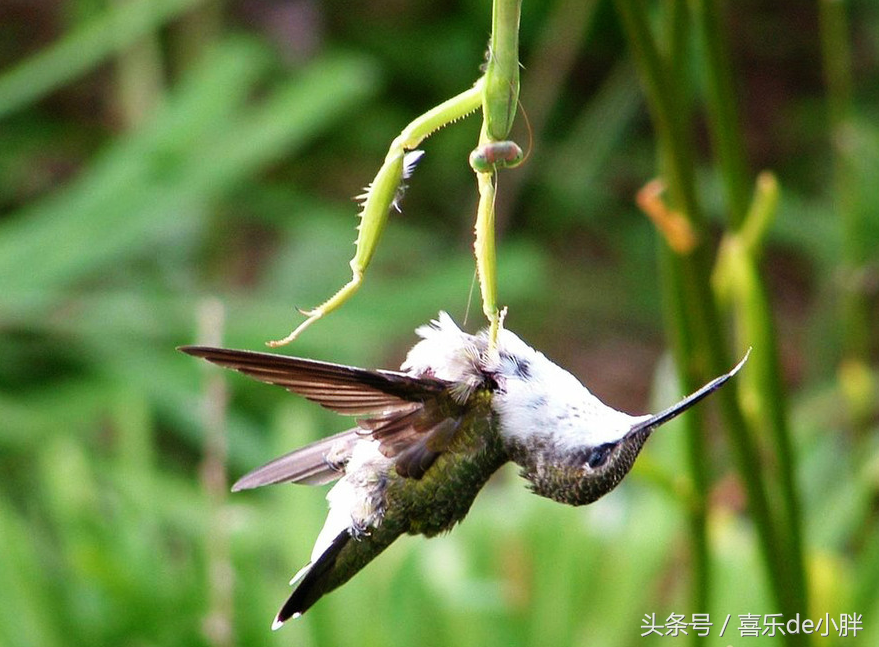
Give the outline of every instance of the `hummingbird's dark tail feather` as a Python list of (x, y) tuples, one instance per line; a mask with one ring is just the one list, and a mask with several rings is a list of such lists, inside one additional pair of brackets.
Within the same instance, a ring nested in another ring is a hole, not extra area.
[(352, 539), (351, 534), (346, 530), (338, 535), (318, 559), (309, 568), (299, 581), (297, 587), (284, 604), (278, 613), (272, 625), (272, 630), (277, 630), (289, 619), (299, 617), (326, 593), (340, 584), (328, 587), (328, 579), (334, 568), (338, 557), (342, 550)]
[(275, 459), (245, 475), (233, 485), (232, 492), (280, 483), (294, 483), (310, 485), (321, 485), (340, 478), (351, 454), (353, 446), (359, 437), (356, 429), (351, 429), (314, 442)]
[(667, 422), (676, 417), (722, 386), (741, 369), (748, 359), (751, 351), (750, 348), (737, 365), (727, 373), (716, 378), (682, 400), (663, 411), (645, 420), (634, 425), (627, 435), (627, 437), (647, 429), (653, 429)]

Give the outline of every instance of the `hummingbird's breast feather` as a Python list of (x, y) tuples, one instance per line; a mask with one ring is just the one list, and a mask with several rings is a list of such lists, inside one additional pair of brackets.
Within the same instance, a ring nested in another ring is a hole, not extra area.
[(406, 358), (400, 369), (414, 375), (433, 377), (456, 383), (482, 380), (481, 367), (484, 349), (487, 345), (484, 336), (470, 335), (459, 328), (447, 313), (440, 312), (438, 318), (430, 324), (419, 327), (416, 332), (422, 339), (408, 353)]
[(466, 412), (449, 444), (422, 477), (417, 479), (401, 476), (395, 468), (394, 460), (387, 458), (381, 453), (378, 442), (365, 438), (357, 442), (343, 477), (327, 496), (332, 510), (327, 521), (326, 538), (329, 542), (342, 528), (350, 528), (354, 535), (368, 534), (389, 523), (399, 534), (403, 532), (430, 536), (448, 530), (465, 516), (478, 492), (490, 476), (508, 459), (490, 409), (490, 397), (483, 393)]

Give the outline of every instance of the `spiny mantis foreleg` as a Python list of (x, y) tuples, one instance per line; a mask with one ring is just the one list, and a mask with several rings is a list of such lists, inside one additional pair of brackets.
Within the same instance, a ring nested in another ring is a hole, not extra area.
[(411, 122), (392, 143), (380, 170), (364, 194), (355, 255), (350, 262), (352, 279), (326, 302), (311, 310), (302, 312), (308, 318), (283, 340), (268, 342), (269, 346), (276, 347), (289, 343), (314, 322), (340, 306), (357, 291), (386, 224), (389, 211), (395, 204), (402, 182), (406, 176), (406, 153), (413, 150), (427, 137), (440, 128), (483, 107), (483, 122), (478, 149), (470, 156), (471, 165), (476, 173), (480, 197), (477, 214), (475, 251), (484, 312), (490, 323), (490, 346), (494, 348), (502, 320), (497, 304), (496, 260), (494, 223), (495, 211), (496, 171), (502, 168), (514, 166), (522, 161), (522, 151), (515, 143), (505, 141), (510, 132), (517, 108), (519, 88), (518, 37), (521, 0), (493, 0), (491, 44), (484, 75), (468, 90), (439, 105)]
[(492, 29), (488, 60), (483, 78), (485, 85), (482, 99), (483, 121), (478, 148), (470, 155), (470, 163), (476, 174), (480, 197), (477, 211), (475, 252), (483, 302), (483, 311), (489, 322), (489, 343), (491, 348), (495, 347), (502, 319), (497, 303), (496, 253), (495, 236), (495, 200), (498, 169), (519, 165), (523, 159), (522, 150), (514, 143), (506, 140), (510, 132), (518, 105), (519, 84), (518, 37), (521, 0), (493, 0)]
[(415, 149), (423, 140), (442, 127), (474, 112), (482, 105), (484, 76), (473, 87), (446, 101), (413, 120), (393, 141), (382, 165), (373, 181), (362, 196), (363, 200), (355, 254), (349, 264), (352, 271), (352, 279), (329, 299), (318, 307), (302, 313), (308, 318), (284, 339), (267, 342), (270, 347), (282, 346), (294, 340), (303, 331), (320, 318), (339, 307), (357, 291), (376, 248), (387, 221), (389, 211), (394, 205), (404, 177), (406, 153)]
[(489, 341), (494, 346), (502, 321), (497, 302), (497, 280), (495, 230), (495, 205), (497, 170), (517, 166), (524, 158), (521, 148), (512, 141), (487, 142), (471, 152), (470, 163), (477, 176), (477, 183), (480, 197), (477, 212), (474, 249), (483, 304), (483, 311), (489, 322)]

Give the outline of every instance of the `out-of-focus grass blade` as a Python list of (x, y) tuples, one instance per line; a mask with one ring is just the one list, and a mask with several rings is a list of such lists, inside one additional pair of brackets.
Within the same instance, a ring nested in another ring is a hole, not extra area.
[(4, 600), (0, 607), (0, 643), (8, 647), (35, 645), (46, 647), (63, 644), (57, 631), (58, 624), (44, 621), (50, 613), (53, 601), (51, 588), (48, 586), (46, 564), (39, 559), (33, 528), (0, 496), (0, 543), (3, 547), (4, 556), (0, 563), (0, 588), (4, 593)]
[(194, 197), (202, 199), (222, 194), (231, 185), (268, 163), (298, 150), (325, 130), (332, 127), (364, 101), (375, 89), (378, 81), (375, 68), (360, 56), (326, 56), (307, 68), (296, 78), (279, 88), (259, 106), (240, 118), (231, 131), (218, 138), (190, 157), (179, 171), (186, 179), (179, 198)]
[[(229, 115), (238, 108), (268, 62), (265, 51), (247, 42), (235, 41), (220, 48), (191, 75), (153, 121), (138, 132), (112, 146), (71, 184), (40, 202), (8, 217), (0, 228), (0, 280), (4, 293), (0, 300), (25, 301), (27, 290), (60, 288), (107, 258), (132, 250), (117, 249), (113, 242), (120, 232), (141, 230), (150, 223), (144, 223), (143, 205), (153, 199), (148, 190), (160, 191), (163, 178), (169, 182), (184, 155), (209, 133), (221, 132), (229, 127)], [(166, 214), (163, 220), (151, 224), (161, 226), (178, 214)], [(144, 239), (134, 245), (149, 242)]]
[[(23, 213), (13, 215), (0, 232), (0, 307), (7, 317), (21, 308), (40, 308), (58, 296), (54, 292), (83, 277), (114, 269), (114, 264), (144, 253), (155, 254), (163, 242), (178, 240), (176, 236), (198, 226), (209, 202), (227, 190), (230, 185), (335, 124), (345, 111), (357, 106), (376, 85), (374, 70), (360, 58), (338, 57), (318, 62), (268, 97), (260, 106), (231, 122), (214, 103), (227, 101), (220, 92), (186, 91), (143, 133), (121, 143), (71, 187)], [(207, 67), (206, 75), (217, 88), (238, 89), (233, 95), (241, 96), (241, 65), (234, 66), (235, 57), (227, 52)], [(204, 85), (206, 79), (198, 78), (193, 82)], [(236, 70), (229, 74), (229, 63)]]
[(3, 423), (0, 427), (0, 451), (9, 453), (30, 451), (40, 448), (50, 436), (59, 432), (75, 435), (100, 423), (102, 407), (112, 388), (105, 381), (79, 378), (74, 380), (52, 382), (42, 389), (30, 389), (27, 393), (10, 396), (6, 394), (0, 395), (0, 409), (3, 413)]
[(564, 142), (549, 153), (550, 163), (545, 164), (544, 179), (552, 189), (567, 196), (576, 196), (594, 190), (609, 156), (619, 144), (627, 127), (634, 117), (641, 102), (641, 95), (634, 68), (627, 59), (615, 67), (604, 82), (600, 90), (575, 122)]
[(34, 101), (73, 80), (92, 69), (113, 53), (122, 50), (176, 16), (206, 1), (204, 0), (135, 0), (127, 3), (115, 3), (101, 16), (91, 20), (82, 26), (0, 76), (0, 118)]

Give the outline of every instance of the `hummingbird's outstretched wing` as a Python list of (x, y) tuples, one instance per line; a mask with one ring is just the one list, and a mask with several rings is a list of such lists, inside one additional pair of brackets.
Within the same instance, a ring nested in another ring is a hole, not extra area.
[(317, 441), (277, 458), (245, 475), (233, 485), (232, 490), (237, 491), (281, 483), (293, 483), (309, 485), (321, 485), (334, 481), (342, 476), (345, 465), (350, 457), (353, 446), (360, 437), (357, 429), (351, 429)]
[[(369, 435), (379, 442), (382, 454), (395, 460), (396, 471), (403, 477), (420, 478), (445, 448), (457, 429), (463, 405), (456, 403), (450, 392), (453, 383), (430, 377), (417, 377), (397, 371), (373, 370), (267, 353), (197, 346), (186, 346), (178, 348), (183, 352), (238, 371), (260, 381), (280, 386), (341, 414), (362, 417), (358, 422), (363, 435)], [(315, 462), (321, 457), (321, 447), (308, 446), (279, 459), (245, 477), (247, 485), (236, 485), (237, 489), (287, 481), (311, 482), (320, 477), (307, 472), (319, 469)]]

